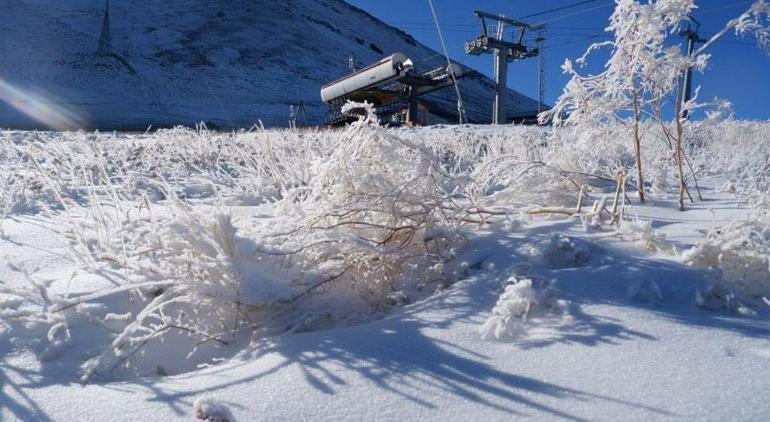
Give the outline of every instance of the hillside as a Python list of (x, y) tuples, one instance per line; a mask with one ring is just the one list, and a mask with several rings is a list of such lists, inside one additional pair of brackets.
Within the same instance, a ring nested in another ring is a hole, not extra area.
[[(8, 0), (0, 20), (0, 93), (6, 102), (0, 104), (0, 127), (35, 128), (47, 126), (57, 128), (144, 129), (149, 126), (190, 125), (203, 121), (218, 127), (249, 127), (259, 119), (267, 126), (286, 126), (290, 105), (304, 101), (310, 122), (321, 123), (326, 109), (319, 97), (319, 86), (346, 73), (350, 54), (363, 64), (395, 51), (403, 51), (424, 67), (442, 64), (441, 56), (405, 33), (340, 0), (296, 0), (220, 1), (186, 0), (163, 2), (120, 1), (110, 3), (110, 24), (113, 55), (102, 57), (96, 55), (104, 8), (103, 1)], [(461, 84), (470, 122), (484, 122), (490, 119), (494, 85), (491, 80), (472, 70)], [(454, 117), (456, 98), (451, 89), (428, 98), (436, 113)], [(511, 116), (536, 109), (536, 101), (511, 90), (508, 103)]]

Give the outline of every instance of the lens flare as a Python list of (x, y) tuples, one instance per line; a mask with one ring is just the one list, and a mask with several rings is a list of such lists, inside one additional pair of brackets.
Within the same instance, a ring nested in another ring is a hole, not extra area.
[(63, 130), (74, 130), (82, 128), (86, 126), (85, 121), (82, 116), (71, 110), (68, 110), (54, 103), (52, 100), (34, 92), (27, 92), (15, 86), (0, 78), (0, 101), (5, 102), (14, 109), (48, 129)]

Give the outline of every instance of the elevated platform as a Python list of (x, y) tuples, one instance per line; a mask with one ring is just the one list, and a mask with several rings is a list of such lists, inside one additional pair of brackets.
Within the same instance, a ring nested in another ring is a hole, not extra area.
[(396, 53), (322, 87), (321, 96), (329, 107), (325, 124), (332, 126), (345, 124), (357, 118), (355, 109), (346, 114), (342, 112), (342, 106), (349, 101), (360, 102), (367, 102), (374, 105), (377, 115), (384, 124), (420, 124), (417, 114), (419, 107), (418, 98), (434, 91), (453, 86), (455, 79), (461, 77), (462, 71), (459, 65), (453, 64), (449, 66), (424, 69), (414, 65), (412, 61), (401, 53)]

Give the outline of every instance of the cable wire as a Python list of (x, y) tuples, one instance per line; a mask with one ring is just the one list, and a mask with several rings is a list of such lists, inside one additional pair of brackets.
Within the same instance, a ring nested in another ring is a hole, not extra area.
[(616, 4), (613, 2), (608, 3), (596, 6), (586, 9), (584, 9), (567, 14), (554, 17), (541, 22), (537, 25), (540, 25), (552, 22), (574, 16), (592, 11)]
[(579, 6), (595, 2), (600, 0), (584, 0), (578, 2), (558, 7), (538, 12), (524, 16), (519, 17), (518, 19), (525, 19), (542, 15)]
[(458, 101), (457, 105), (458, 109), (459, 124), (464, 123), (465, 117), (465, 111), (458, 83), (444, 39), (433, 3), (433, 0), (428, 0), (434, 21), (440, 40), (448, 66), (448, 69), (454, 85)]
[(756, 0), (749, 0), (747, 1), (743, 1), (736, 3), (713, 8), (704, 10), (702, 11), (695, 11), (695, 14), (699, 15), (703, 14), (710, 13), (727, 9), (734, 7), (741, 6), (747, 4), (752, 3)]

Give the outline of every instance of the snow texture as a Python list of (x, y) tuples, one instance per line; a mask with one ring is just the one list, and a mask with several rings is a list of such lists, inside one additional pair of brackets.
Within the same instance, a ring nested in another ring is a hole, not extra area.
[[(769, 128), (766, 123), (708, 121), (688, 124), (688, 149), (705, 197), (681, 213), (662, 182), (646, 204), (628, 203), (620, 220), (609, 215), (615, 173), (633, 166), (631, 145), (614, 141), (628, 130), (621, 126), (587, 131), (573, 128), (453, 127), (384, 130), (365, 120), (342, 131), (256, 131), (229, 133), (179, 128), (143, 134), (0, 132), (0, 195), (3, 199), (0, 282), (0, 417), (4, 420), (148, 420), (181, 418), (219, 408), (194, 398), (220, 400), (237, 420), (314, 419), (502, 419), (523, 415), (541, 419), (665, 419), (683, 416), (699, 419), (759, 419), (770, 410), (763, 394), (768, 381), (768, 293), (744, 289), (743, 279), (764, 280), (765, 247)], [(672, 185), (677, 176), (657, 125), (642, 126), (649, 144), (644, 153), (651, 173)], [(581, 211), (575, 207), (580, 190), (586, 195)]]

